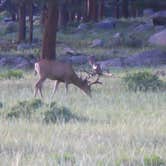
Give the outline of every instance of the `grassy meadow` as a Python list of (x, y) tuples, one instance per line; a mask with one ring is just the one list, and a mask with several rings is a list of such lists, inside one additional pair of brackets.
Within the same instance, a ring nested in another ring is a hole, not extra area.
[[(65, 89), (62, 83), (53, 98), (51, 94), (53, 87), (53, 81), (46, 80), (43, 88), (44, 92), (44, 98), (40, 100), (40, 97), (34, 98), (34, 85), (38, 78), (34, 76), (33, 71), (24, 71), (22, 78), (0, 78), (0, 166), (54, 166), (58, 165), (63, 166), (166, 166), (166, 95), (165, 91), (149, 91), (145, 92), (137, 91), (138, 92), (129, 91), (121, 78), (128, 72), (143, 71), (147, 70), (154, 73), (158, 70), (166, 70), (166, 66), (153, 68), (126, 69), (109, 67), (114, 76), (109, 78), (104, 77), (100, 78), (104, 85), (94, 85), (92, 88), (92, 98), (87, 97), (82, 91), (72, 85), (69, 88), (68, 94), (65, 93)], [(104, 31), (90, 30), (78, 33), (68, 32), (58, 32), (57, 41), (57, 57), (63, 52), (64, 47), (72, 48), (79, 52), (89, 55), (95, 55), (99, 61), (111, 57), (123, 57), (154, 48), (143, 43), (142, 47), (130, 47), (126, 44), (115, 47), (109, 47), (109, 39), (117, 32), (123, 32), (127, 40), (127, 36), (132, 29), (133, 25), (141, 23), (142, 19), (138, 18), (138, 20), (122, 20), (118, 22), (117, 28), (111, 31)], [(31, 53), (39, 55), (40, 47), (33, 50), (25, 50), (23, 53), (18, 50), (9, 50), (9, 54), (26, 54)], [(95, 48), (89, 47), (93, 39), (100, 38), (105, 42), (103, 47)], [(13, 40), (16, 39), (16, 33), (5, 34), (1, 31), (1, 39)], [(152, 32), (145, 32), (142, 34), (135, 34), (144, 42)], [(41, 39), (41, 33), (38, 26), (34, 26), (34, 37)], [(54, 108), (62, 118), (58, 121), (54, 116)], [(9, 69), (2, 69), (1, 74)], [(4, 54), (4, 50), (0, 50), (1, 54)], [(165, 77), (160, 78), (166, 81)], [(64, 116), (67, 120), (62, 120)], [(75, 69), (79, 69), (78, 65)], [(59, 112), (63, 112), (62, 116)]]
[[(64, 84), (61, 85), (54, 97), (50, 97), (53, 85), (52, 81), (46, 81), (44, 85), (44, 94), (43, 105), (36, 109), (32, 108), (31, 118), (27, 118), (26, 115), (16, 118), (8, 118), (8, 113), (13, 111), (13, 107), (20, 101), (33, 101), (33, 88), (34, 84), (37, 79), (31, 72), (24, 73), (24, 78), (11, 80), (7, 79), (0, 80), (0, 100), (3, 105), (0, 111), (1, 115), (0, 126), (0, 164), (5, 166), (10, 165), (16, 166), (39, 165), (93, 165), (130, 166), (155, 166), (166, 165), (166, 143), (165, 145), (166, 137), (166, 93), (161, 91), (153, 92), (133, 92), (126, 89), (123, 81), (119, 78), (101, 78), (103, 85), (94, 85), (92, 88), (92, 100), (83, 94), (79, 89), (71, 85), (67, 96), (65, 93)], [(49, 109), (49, 105), (54, 102), (59, 106), (64, 106), (69, 109), (72, 114), (78, 117), (77, 119), (71, 118), (68, 122), (50, 123), (45, 123), (43, 120), (44, 112)], [(126, 72), (122, 69), (112, 69), (113, 75), (122, 77)], [(127, 71), (131, 72), (134, 71), (130, 69)], [(145, 69), (136, 69), (140, 71)], [(155, 69), (148, 69), (153, 71)]]

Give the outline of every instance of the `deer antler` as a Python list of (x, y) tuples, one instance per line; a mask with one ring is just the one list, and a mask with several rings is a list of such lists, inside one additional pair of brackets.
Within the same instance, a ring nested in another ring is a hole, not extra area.
[(95, 81), (89, 83), (89, 87), (90, 86), (94, 84), (101, 84), (103, 83), (99, 81), (99, 74), (97, 78)]

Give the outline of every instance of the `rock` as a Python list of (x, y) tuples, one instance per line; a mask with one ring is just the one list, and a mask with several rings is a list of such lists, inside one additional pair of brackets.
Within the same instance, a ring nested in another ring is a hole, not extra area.
[(135, 67), (138, 66), (155, 66), (159, 65), (166, 64), (166, 52), (165, 52), (155, 49), (156, 50), (151, 50), (142, 52), (134, 55), (132, 56), (130, 56), (124, 59), (124, 65), (127, 66)]
[(156, 27), (155, 25), (155, 31), (157, 32), (161, 31), (165, 29), (165, 26), (161, 25), (157, 25)]
[(94, 40), (93, 40), (91, 45), (89, 46), (92, 47), (102, 47), (104, 45), (104, 41), (100, 39), (96, 39)]
[(83, 31), (88, 29), (89, 28), (88, 24), (84, 23), (81, 23), (78, 27), (77, 29)]
[(12, 55), (0, 55), (0, 66), (3, 67), (3, 66), (11, 68), (27, 69), (28, 69), (32, 68), (34, 63), (36, 62), (36, 58), (34, 56), (30, 55), (28, 56), (27, 54), (27, 57), (22, 55), (16, 55), (18, 56)]
[(154, 17), (153, 20), (153, 25), (166, 25), (166, 17), (158, 16), (156, 17)]
[(96, 62), (99, 64), (100, 64), (102, 70), (107, 70), (110, 66), (113, 67), (123, 67), (124, 66), (123, 63), (123, 59), (125, 58), (120, 58), (122, 57), (118, 58), (112, 58), (107, 60)]
[(150, 51), (145, 51), (141, 53), (135, 54), (127, 57), (123, 57), (113, 58), (103, 61), (96, 62), (101, 65), (101, 67), (105, 69), (109, 67), (109, 66), (118, 67), (132, 67), (149, 66), (154, 66), (166, 64), (166, 52), (163, 52), (159, 50), (148, 50)]
[(62, 55), (58, 57), (58, 60), (62, 62), (74, 64), (79, 64), (79, 65), (87, 63), (88, 59), (86, 55), (80, 54), (74, 55), (70, 55), (66, 54), (68, 55)]
[(162, 31), (161, 31), (157, 33), (156, 33), (150, 37), (148, 41), (149, 41), (150, 44), (161, 46), (166, 46), (166, 29)]
[(134, 28), (133, 32), (136, 32), (134, 33), (139, 32), (143, 32), (148, 31), (152, 29), (153, 29), (153, 25), (149, 23), (143, 23), (139, 25)]
[(76, 51), (74, 49), (67, 47), (66, 46), (63, 50), (64, 54), (72, 54), (70, 55), (76, 54)]
[(159, 25), (166, 25), (166, 10), (161, 11), (157, 12), (152, 16), (153, 24), (154, 25), (156, 25), (154, 26)]
[(137, 35), (129, 35), (125, 40), (125, 44), (126, 46), (136, 48), (144, 46), (143, 45), (143, 41), (141, 39), (137, 39), (139, 38), (135, 36)]
[(148, 16), (152, 16), (154, 14), (154, 10), (150, 8), (146, 8), (148, 9), (144, 9), (143, 12), (143, 16), (148, 17)]
[(72, 56), (71, 58), (71, 62), (74, 64), (83, 64), (87, 63), (87, 56), (81, 55), (77, 56)]
[(107, 18), (109, 19), (105, 19), (95, 24), (95, 27), (99, 29), (103, 29), (110, 30), (114, 29), (116, 26), (117, 20), (113, 18)]

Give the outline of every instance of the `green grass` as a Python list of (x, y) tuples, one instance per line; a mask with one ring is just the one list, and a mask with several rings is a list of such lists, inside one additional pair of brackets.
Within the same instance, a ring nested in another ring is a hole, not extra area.
[[(166, 148), (165, 144), (166, 136), (165, 134), (166, 130), (166, 93), (161, 91), (153, 92), (136, 92), (127, 91), (121, 79), (117, 78), (102, 78), (103, 85), (94, 86), (92, 89), (93, 98), (91, 99), (86, 96), (77, 88), (71, 85), (67, 96), (65, 93), (64, 85), (62, 84), (53, 98), (51, 98), (51, 93), (53, 81), (46, 81), (44, 87), (44, 97), (43, 101), (44, 105), (39, 105), (41, 100), (34, 100), (33, 95), (33, 88), (34, 84), (37, 79), (31, 74), (26, 73), (24, 78), (20, 80), (0, 80), (0, 100), (3, 106), (0, 110), (0, 149), (1, 153), (0, 158), (0, 165), (58, 165), (108, 165), (117, 166), (121, 165), (148, 166), (157, 166), (166, 165)], [(63, 106), (69, 109), (73, 115), (84, 118), (84, 121), (78, 119), (74, 121), (55, 123), (44, 123), (42, 113), (49, 109), (51, 102), (56, 102), (59, 107)], [(5, 115), (14, 107), (16, 107), (20, 101), (27, 101), (28, 109), (31, 109), (31, 118), (7, 119)], [(117, 70), (111, 69), (115, 76), (122, 76), (126, 74), (123, 70)], [(129, 69), (131, 73), (133, 71)]]
[[(32, 72), (23, 73), (22, 79), (11, 79), (7, 76), (0, 80), (0, 165), (5, 166), (32, 166), (47, 165), (51, 166), (56, 165), (66, 166), (71, 165), (102, 166), (106, 165), (113, 166), (166, 166), (166, 134), (166, 95), (165, 91), (132, 92), (127, 90), (124, 83), (120, 78), (125, 76), (127, 72), (132, 73), (139, 71), (149, 71), (154, 73), (158, 70), (166, 70), (165, 66), (157, 68), (128, 69), (114, 68), (109, 69), (115, 76), (111, 78), (101, 78), (103, 85), (96, 85), (92, 87), (92, 100), (76, 87), (70, 85), (69, 92), (66, 96), (64, 85), (61, 84), (55, 96), (51, 97), (53, 85), (53, 81), (46, 81), (43, 88), (44, 92), (44, 99), (41, 101), (39, 97), (33, 98), (34, 86), (38, 78), (33, 76)], [(57, 38), (58, 42), (57, 47), (57, 55), (62, 54), (64, 47), (70, 47), (78, 51), (87, 55), (95, 55), (99, 61), (111, 57), (123, 57), (137, 53), (146, 50), (153, 49), (147, 45), (136, 48), (128, 47), (124, 45), (111, 48), (108, 47), (108, 42), (116, 32), (123, 32), (126, 38), (131, 29), (131, 25), (141, 23), (142, 18), (133, 19), (129, 20), (123, 19), (119, 21), (117, 28), (111, 31), (88, 30), (82, 33), (71, 33), (72, 29), (68, 32), (58, 32)], [(90, 44), (95, 38), (103, 39), (105, 43), (103, 48), (89, 48)], [(16, 40), (16, 33), (6, 35), (2, 32), (1, 38), (12, 40)], [(139, 36), (143, 41), (151, 35), (152, 31), (140, 33)], [(38, 39), (42, 38), (38, 25), (36, 25), (34, 34)], [(40, 54), (38, 48), (30, 50), (26, 50), (23, 54), (33, 53), (34, 54)], [(14, 50), (10, 50), (10, 54), (22, 54), (21, 51)], [(68, 119), (59, 121), (58, 117), (66, 118)], [(161, 77), (162, 81), (166, 81), (166, 77)], [(7, 73), (7, 69), (3, 69), (3, 73)], [(78, 65), (75, 69), (79, 70)]]

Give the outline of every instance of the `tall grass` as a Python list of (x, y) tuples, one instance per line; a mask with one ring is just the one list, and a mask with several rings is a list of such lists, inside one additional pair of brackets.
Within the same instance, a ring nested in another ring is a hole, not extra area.
[[(67, 95), (66, 96), (64, 86), (62, 83), (55, 96), (51, 99), (51, 93), (53, 82), (46, 80), (44, 87), (44, 97), (43, 101), (46, 105), (31, 116), (31, 120), (21, 119), (6, 119), (3, 115), (19, 102), (27, 100), (28, 101), (33, 100), (33, 87), (36, 80), (30, 73), (26, 77), (20, 80), (1, 80), (0, 85), (1, 92), (0, 99), (4, 106), (0, 109), (1, 116), (0, 125), (0, 165), (27, 165), (99, 165), (126, 166), (130, 165), (137, 166), (153, 166), (166, 165), (166, 143), (165, 145), (166, 137), (165, 133), (166, 131), (166, 93), (161, 91), (153, 92), (136, 92), (127, 91), (119, 78), (102, 78), (103, 86), (98, 85), (92, 86), (93, 95), (92, 100), (83, 94), (79, 89), (71, 85)], [(76, 114), (80, 117), (85, 117), (86, 121), (72, 121), (67, 123), (49, 124), (43, 123), (41, 112), (46, 109), (51, 102), (55, 102), (59, 105), (67, 107), (73, 114)], [(117, 75), (124, 75), (124, 71), (115, 71)]]

